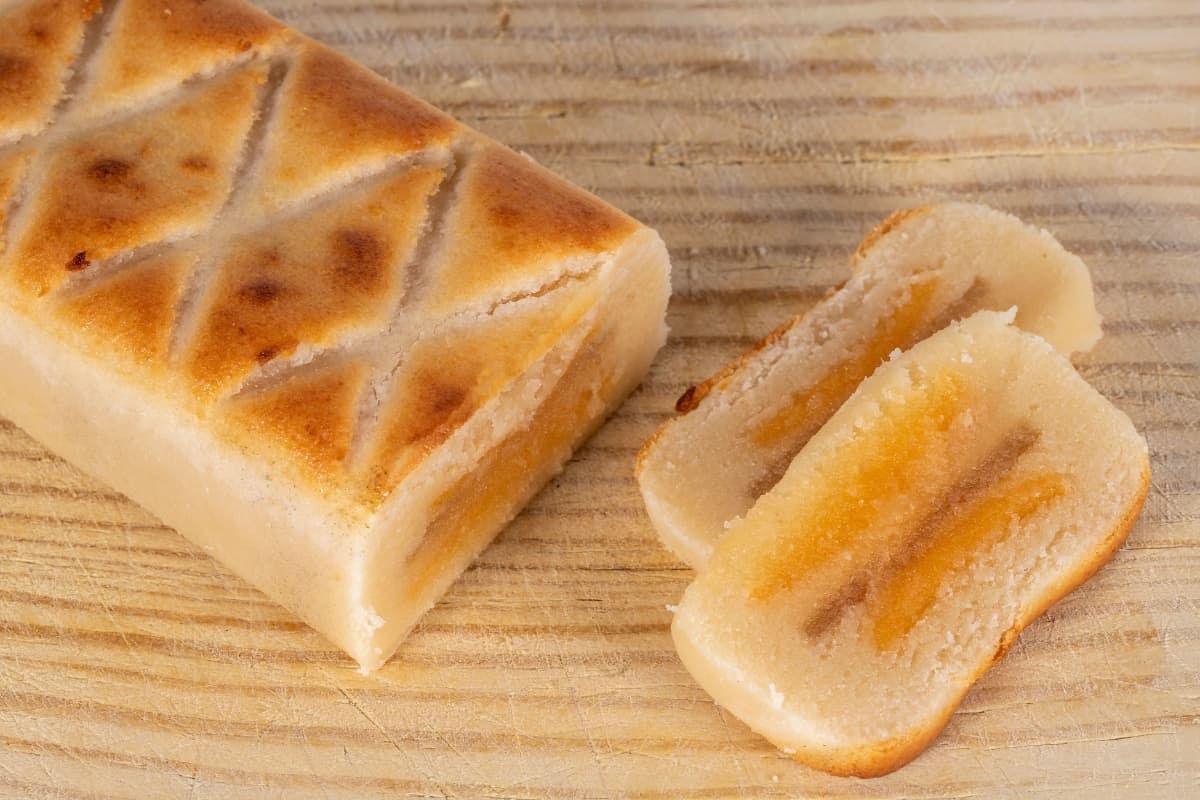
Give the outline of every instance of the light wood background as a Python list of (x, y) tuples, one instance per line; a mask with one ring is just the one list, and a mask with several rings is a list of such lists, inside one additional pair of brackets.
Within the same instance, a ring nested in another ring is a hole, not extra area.
[[(675, 264), (672, 336), (644, 386), (468, 572), (385, 669), (366, 679), (330, 645), (128, 501), (58, 460), (10, 425), (0, 421), (0, 796), (27, 798), (681, 797), (686, 796), (1200, 798), (1200, 6), (1193, 0), (954, 0), (900, 1), (669, 0), (665, 2), (270, 0), (269, 9), (499, 138), (527, 151), (662, 231)], [(791, 762), (710, 701), (677, 662), (668, 636), (669, 612), (691, 575), (656, 543), (631, 477), (634, 450), (667, 415), (675, 396), (844, 277), (848, 250), (891, 209), (942, 197), (988, 201), (1050, 229), (1092, 266), (1107, 335), (1079, 369), (1146, 433), (1153, 455), (1153, 487), (1141, 521), (1112, 563), (1023, 634), (1007, 659), (980, 682), (933, 748), (894, 776), (871, 781), (829, 778)]]

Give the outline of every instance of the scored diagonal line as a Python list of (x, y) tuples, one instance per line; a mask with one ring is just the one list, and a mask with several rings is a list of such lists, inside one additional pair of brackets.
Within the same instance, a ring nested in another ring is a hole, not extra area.
[[(120, 0), (113, 0), (104, 4), (96, 14), (84, 24), (77, 44), (74, 61), (65, 77), (49, 118), (41, 129), (0, 146), (0, 157), (28, 150), (28, 157), (18, 185), (9, 199), (4, 219), (4, 229), (0, 231), (0, 242), (4, 244), (0, 255), (10, 247), (15, 234), (20, 234), (31, 204), (27, 202), (41, 187), (37, 178), (39, 170), (46, 157), (47, 141), (53, 141), (85, 80), (90, 66), (99, 56), (108, 25)], [(16, 11), (20, 5), (15, 3), (5, 11)]]
[[(121, 0), (115, 0), (105, 4), (100, 13), (88, 21), (76, 65), (62, 91), (53, 117), (42, 130), (0, 148), (0, 155), (28, 148), (33, 150), (19, 189), (15, 192), (12, 213), (6, 217), (5, 241), (11, 243), (14, 235), (23, 235), (34, 204), (30, 202), (45, 186), (46, 175), (39, 174), (59, 147), (85, 138), (90, 133), (147, 116), (199, 94), (233, 74), (255, 63), (282, 61), (286, 54), (286, 47), (278, 56), (257, 52), (225, 61), (212, 74), (192, 76), (176, 87), (156, 94), (143, 102), (127, 106), (110, 113), (73, 123), (73, 112), (81, 89), (86, 86), (91, 68), (113, 44), (108, 41), (109, 30)], [(147, 257), (166, 251), (176, 244), (201, 238), (215, 222), (216, 216), (205, 229), (175, 238), (160, 239), (126, 249), (92, 265), (88, 270), (68, 276), (66, 281), (52, 292), (51, 296), (69, 295), (111, 277), (121, 268), (139, 263)], [(237, 187), (236, 172), (224, 205)]]
[(204, 253), (188, 274), (174, 314), (174, 326), (171, 332), (168, 361), (176, 365), (184, 345), (191, 339), (199, 320), (200, 302), (216, 277), (220, 256), (234, 235), (220, 231), (222, 224), (249, 190), (247, 176), (251, 175), (261, 157), (276, 119), (279, 98), (294, 56), (289, 47), (272, 64), (267, 83), (260, 94), (255, 119), (246, 135), (240, 159), (231, 179), (229, 192), (223, 206), (214, 217), (207, 229), (193, 238), (193, 244), (198, 244)]

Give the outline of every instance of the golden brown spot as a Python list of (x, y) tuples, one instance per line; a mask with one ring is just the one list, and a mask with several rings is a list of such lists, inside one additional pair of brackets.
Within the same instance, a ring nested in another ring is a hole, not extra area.
[(686, 414), (695, 409), (699, 404), (707, 392), (702, 392), (697, 385), (692, 385), (677, 399), (674, 408), (677, 413), (682, 414)]
[(893, 576), (880, 593), (874, 627), (875, 643), (880, 650), (889, 649), (907, 634), (933, 603), (947, 578), (958, 571), (976, 555), (1004, 537), (1013, 523), (1022, 523), (1065, 495), (1068, 486), (1063, 476), (1053, 473), (1039, 473), (1032, 475), (1012, 475), (997, 484), (993, 492), (977, 502), (957, 510), (928, 540), (920, 555), (914, 558)]
[(187, 271), (196, 259), (189, 255), (166, 255), (124, 268), (114, 276), (102, 279), (56, 304), (56, 314), (71, 325), (77, 334), (85, 339), (94, 352), (130, 359), (142, 365), (164, 364), (174, 321), (176, 304), (181, 293)]
[(452, 217), (446, 254), (437, 267), (439, 283), (430, 300), (436, 309), (475, 301), (490, 294), (502, 293), (515, 283), (541, 280), (546, 283), (555, 279), (563, 259), (605, 252), (615, 248), (635, 230), (637, 223), (611, 207), (540, 168), (516, 153), (494, 146), (480, 151), (466, 168), (460, 188), (461, 201)]
[[(195, 51), (217, 51), (212, 57), (219, 57), (220, 52), (241, 53), (285, 30), (281, 24), (250, 5), (229, 0), (127, 0), (123, 13), (124, 33), (134, 37), (155, 36), (154, 42), (167, 52), (173, 52), (177, 59)], [(136, 50), (125, 57), (132, 60), (136, 55)]]
[(304, 343), (320, 348), (336, 341), (348, 329), (368, 330), (384, 324), (392, 306), (403, 290), (402, 269), (424, 221), (426, 198), (442, 177), (439, 169), (422, 167), (305, 214), (234, 241), (226, 252), (213, 285), (213, 299), (206, 317), (200, 321), (193, 351), (185, 358), (187, 371), (202, 395), (212, 396), (236, 384), (259, 365)]
[(371, 232), (359, 229), (342, 229), (334, 234), (331, 248), (333, 261), (337, 275), (343, 282), (368, 289), (373, 288), (380, 283), (388, 266), (387, 262), (388, 250), (385, 241), (379, 236)]
[(45, 78), (33, 60), (0, 52), (0, 101), (4, 102), (0, 110), (0, 123), (19, 120), (23, 117), (37, 112), (28, 104), (40, 94), (44, 94), (43, 103), (46, 107), (43, 113), (48, 110), (51, 100)]
[(104, 47), (89, 68), (94, 76), (78, 105), (89, 113), (99, 113), (123, 106), (135, 105), (146, 96), (179, 84), (198, 74), (211, 74), (232, 57), (242, 53), (247, 41), (258, 47), (286, 35), (286, 27), (251, 5), (237, 0), (123, 0), (116, 5)]
[(278, 122), (274, 125), (264, 153), (263, 164), (256, 200), (268, 207), (278, 207), (304, 198), (343, 176), (383, 157), (390, 158), (439, 144), (448, 144), (460, 128), (457, 122), (436, 109), (412, 97), (368, 69), (327, 48), (309, 42), (304, 45), (284, 85), (279, 102)]
[(180, 162), (180, 166), (185, 170), (192, 172), (210, 172), (214, 169), (212, 163), (208, 158), (198, 155), (193, 155), (187, 157)]
[(357, 415), (357, 403), (366, 375), (366, 367), (357, 361), (340, 366), (293, 375), (283, 384), (255, 395), (234, 400), (229, 407), (230, 420), (236, 424), (228, 432), (233, 438), (250, 440), (287, 454), (287, 462), (294, 464), (324, 492), (334, 488), (344, 477), (344, 462), (348, 452)]
[(404, 440), (406, 445), (421, 443), (428, 446), (439, 444), (467, 419), (474, 409), (468, 402), (471, 384), (459, 382), (448, 383), (432, 377), (420, 381), (419, 402), (412, 410)]
[(79, 251), (67, 262), (65, 268), (70, 272), (81, 271), (87, 268), (90, 264), (86, 251)]
[(351, 120), (356, 137), (363, 134), (369, 139), (382, 138), (410, 149), (418, 149), (446, 136), (457, 127), (457, 123), (443, 113), (411, 96), (338, 53), (322, 47), (313, 47), (300, 64), (295, 87), (296, 98), (303, 98), (304, 111), (337, 122), (337, 129), (344, 129)]
[(87, 169), (87, 175), (96, 182), (103, 183), (119, 182), (129, 175), (133, 165), (126, 161), (114, 158), (102, 158), (93, 162)]
[(28, 201), (28, 224), (11, 244), (9, 268), (0, 273), (0, 280), (14, 284), (26, 295), (43, 296), (57, 288), (68, 277), (65, 265), (83, 250), (91, 263), (101, 262), (121, 252), (205, 227), (222, 205), (228, 186), (227, 176), (190, 174), (178, 165), (202, 141), (211, 146), (214, 159), (229, 165), (240, 153), (241, 139), (253, 116), (258, 66), (217, 79), (173, 105), (92, 131), (87, 137), (68, 142), (47, 153), (41, 187)]
[(385, 492), (397, 483), (417, 464), (445, 441), (470, 418), (479, 405), (484, 366), (469, 344), (465, 347), (439, 347), (413, 353), (414, 365), (397, 384), (384, 410), (380, 448), (372, 458), (378, 465), (378, 491)]
[(9, 6), (18, 6), (3, 13), (0, 23), (0, 130), (28, 132), (39, 128), (48, 118), (61, 93), (61, 83), (73, 58), (73, 50), (86, 20), (94, 13), (96, 4), (91, 0), (34, 0)]
[(562, 247), (584, 250), (603, 250), (614, 245), (631, 231), (633, 224), (627, 217), (573, 186), (538, 168), (526, 158), (507, 150), (496, 148), (481, 156), (478, 170), (472, 183), (483, 195), (483, 211), (493, 229), (494, 244), (514, 255), (524, 255), (528, 250), (539, 251), (551, 240), (556, 240)]
[(239, 295), (254, 304), (264, 304), (269, 303), (279, 297), (283, 290), (281, 284), (270, 279), (261, 279), (244, 285)]
[(28, 72), (33, 64), (27, 59), (18, 57), (3, 53), (0, 53), (0, 81), (11, 81), (15, 82), (14, 78)]
[(954, 419), (967, 405), (970, 389), (962, 376), (947, 370), (905, 399), (885, 402), (870, 434), (851, 438), (834, 457), (814, 489), (795, 499), (793, 521), (761, 556), (761, 565), (751, 573), (759, 576), (750, 591), (753, 598), (765, 600), (793, 585), (837, 558), (863, 563), (880, 548), (879, 536), (891, 533), (887, 523), (896, 512), (894, 502), (896, 497), (929, 498), (927, 493), (954, 472), (956, 454), (948, 434)]

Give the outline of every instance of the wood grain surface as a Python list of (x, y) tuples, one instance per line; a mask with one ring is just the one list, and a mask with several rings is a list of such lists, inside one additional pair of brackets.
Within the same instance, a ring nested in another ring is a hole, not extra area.
[[(270, 10), (498, 138), (525, 150), (662, 231), (675, 265), (670, 340), (642, 388), (464, 576), (384, 670), (364, 678), (339, 651), (130, 502), (51, 455), (11, 424), (0, 424), (0, 796), (17, 798), (722, 797), (726, 796), (1200, 798), (1200, 8), (1194, 0), (850, 0), (804, 3), (781, 0), (519, 0), (269, 1)], [(656, 542), (632, 480), (633, 455), (683, 390), (844, 278), (848, 251), (892, 208), (948, 197), (988, 202), (1048, 228), (1091, 265), (1107, 335), (1078, 365), (1086, 378), (1131, 416), (1151, 444), (1154, 480), (1143, 517), (1112, 563), (1022, 634), (1009, 656), (979, 683), (932, 749), (893, 776), (870, 781), (832, 778), (795, 764), (712, 703), (680, 666), (668, 637), (669, 611), (692, 575)]]

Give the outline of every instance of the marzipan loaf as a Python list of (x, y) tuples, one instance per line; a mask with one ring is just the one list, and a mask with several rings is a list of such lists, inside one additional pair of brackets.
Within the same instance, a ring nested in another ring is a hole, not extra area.
[(669, 264), (657, 234), (620, 212), (240, 0), (26, 0), (4, 4), (0, 21), (0, 411), (56, 452), (130, 496), (327, 636), (368, 670), (379, 666), (464, 568), (638, 382), (664, 340)]

